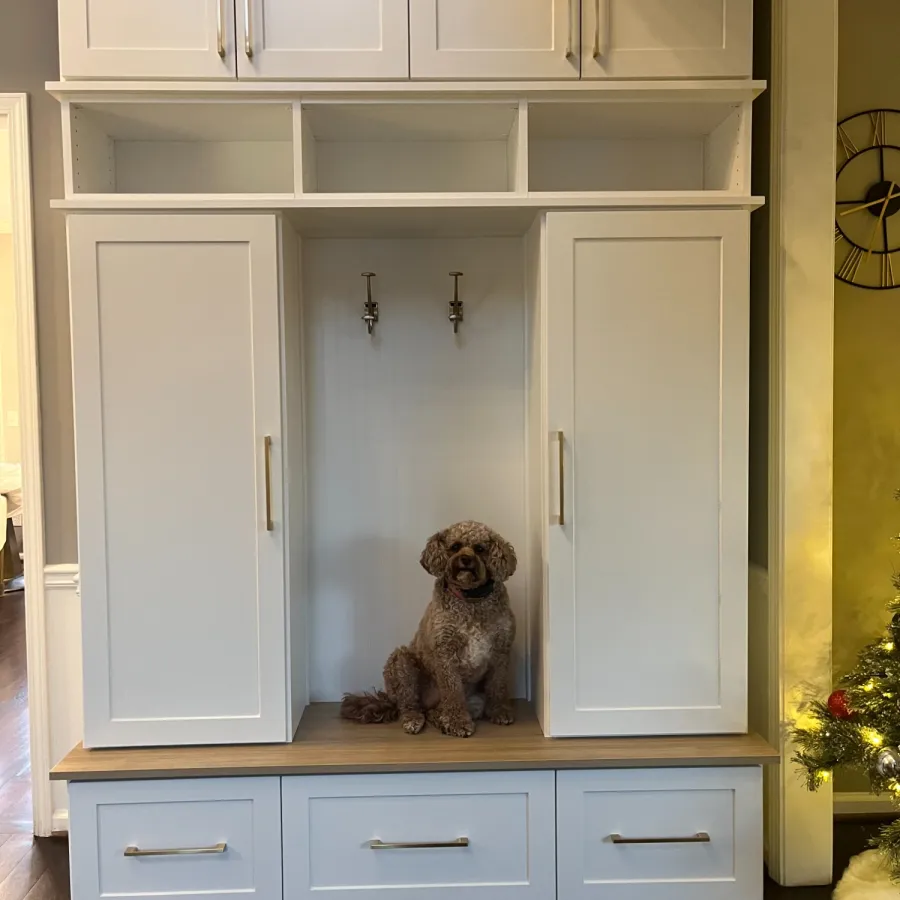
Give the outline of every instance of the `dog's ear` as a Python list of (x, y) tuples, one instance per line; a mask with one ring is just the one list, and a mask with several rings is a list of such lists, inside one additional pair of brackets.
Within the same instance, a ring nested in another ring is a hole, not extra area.
[(513, 546), (498, 534), (494, 533), (491, 540), (491, 547), (489, 555), (489, 562), (491, 570), (495, 579), (505, 583), (516, 571), (517, 559)]
[(438, 532), (431, 536), (427, 542), (420, 558), (420, 564), (427, 572), (436, 578), (440, 577), (444, 575), (447, 562), (447, 559), (443, 545), (443, 532)]

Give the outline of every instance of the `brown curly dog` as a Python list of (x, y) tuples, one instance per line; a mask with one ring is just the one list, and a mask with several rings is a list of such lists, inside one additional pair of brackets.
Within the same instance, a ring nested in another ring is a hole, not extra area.
[(514, 721), (508, 682), (510, 653), (515, 635), (515, 622), (504, 583), (515, 572), (517, 561), (513, 547), (494, 531), (479, 522), (460, 522), (430, 537), (419, 562), (436, 579), (432, 599), (423, 616), (412, 642), (393, 651), (384, 668), (385, 690), (343, 696), (341, 716), (363, 723), (394, 721), (399, 717), (405, 732), (419, 734), (427, 721), (446, 734), (467, 738), (475, 732), (474, 720), (484, 716), (496, 724), (507, 725)]

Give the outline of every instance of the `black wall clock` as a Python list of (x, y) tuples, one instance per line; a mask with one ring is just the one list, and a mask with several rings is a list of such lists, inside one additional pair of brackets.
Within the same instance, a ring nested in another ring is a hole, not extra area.
[(858, 287), (876, 290), (900, 288), (900, 157), (900, 109), (876, 109), (858, 113), (842, 120), (837, 127), (838, 156), (837, 167), (835, 243), (835, 272), (838, 279)]

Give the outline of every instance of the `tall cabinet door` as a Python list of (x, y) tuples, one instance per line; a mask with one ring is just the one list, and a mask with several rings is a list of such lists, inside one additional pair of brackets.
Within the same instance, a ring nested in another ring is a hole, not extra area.
[(579, 75), (579, 37), (578, 0), (409, 0), (411, 77), (415, 79), (577, 79)]
[(746, 725), (746, 698), (749, 214), (742, 211), (682, 211), (549, 213), (546, 222), (548, 483), (556, 488), (548, 499), (548, 612), (549, 730), (552, 735), (632, 735), (742, 732)]
[(59, 0), (60, 65), (62, 78), (166, 78), (233, 79), (235, 75), (234, 0), (130, 0), (126, 5), (119, 0)]
[(68, 220), (75, 409), (80, 571), (83, 626), (85, 745), (93, 747), (284, 741), (286, 737), (285, 585), (282, 507), (278, 223), (271, 215), (84, 215)]
[(293, 79), (328, 80), (405, 79), (409, 77), (407, 0), (237, 0), (238, 18), (238, 76), (245, 79)]
[(750, 77), (752, 68), (752, 0), (582, 0), (582, 78), (661, 78)]

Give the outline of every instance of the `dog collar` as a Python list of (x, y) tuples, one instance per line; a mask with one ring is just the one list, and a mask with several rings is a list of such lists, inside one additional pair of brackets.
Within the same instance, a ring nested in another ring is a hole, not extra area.
[(489, 580), (484, 584), (476, 588), (468, 590), (464, 590), (449, 584), (445, 578), (445, 587), (455, 596), (461, 600), (484, 599), (492, 594), (494, 590), (495, 584), (493, 580)]

